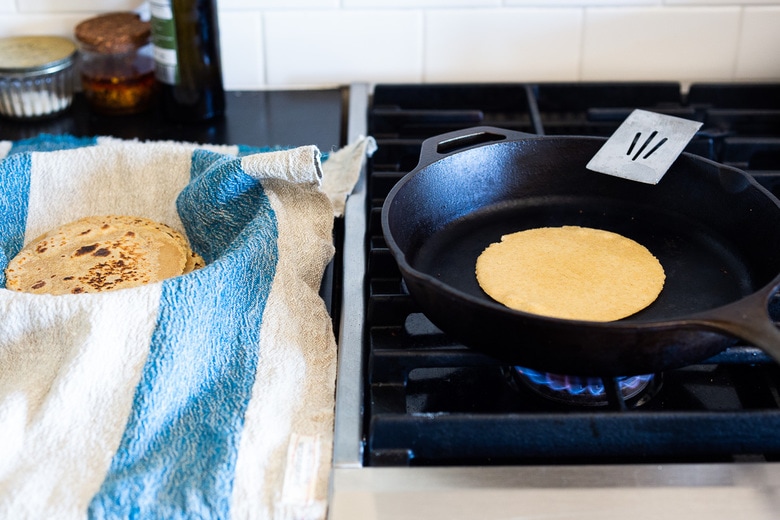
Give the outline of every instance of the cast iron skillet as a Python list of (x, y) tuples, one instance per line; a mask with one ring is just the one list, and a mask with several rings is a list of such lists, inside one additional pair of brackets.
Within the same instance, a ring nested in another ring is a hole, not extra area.
[[(382, 212), (382, 228), (388, 245), (399, 266), (410, 295), (429, 319), (454, 339), (512, 364), (566, 375), (619, 376), (658, 372), (707, 359), (742, 338), (780, 361), (780, 332), (769, 317), (768, 303), (780, 285), (780, 202), (742, 171), (689, 154), (681, 155), (658, 185), (648, 185), (589, 171), (584, 166), (604, 142), (603, 138), (535, 136), (486, 126), (439, 135), (424, 142), (419, 165), (396, 184), (386, 199)], [(488, 244), (499, 240), (502, 235), (531, 227), (577, 225), (618, 232), (646, 246), (663, 264), (667, 278), (660, 297), (648, 308), (620, 321), (604, 323), (550, 318), (510, 309), (493, 300), (480, 289), (474, 273), (476, 258)]]

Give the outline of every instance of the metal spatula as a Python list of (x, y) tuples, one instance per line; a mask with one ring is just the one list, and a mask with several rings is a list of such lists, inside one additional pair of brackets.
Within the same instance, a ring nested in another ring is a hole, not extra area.
[(593, 171), (649, 184), (657, 184), (699, 129), (703, 123), (681, 118), (637, 109), (632, 112), (588, 163), (586, 167)]

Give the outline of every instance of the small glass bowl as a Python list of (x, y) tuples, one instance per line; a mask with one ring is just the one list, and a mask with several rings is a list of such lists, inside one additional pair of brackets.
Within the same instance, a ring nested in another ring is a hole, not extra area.
[(76, 45), (69, 39), (53, 36), (21, 36), (15, 37), (0, 38), (0, 107), (0, 115), (17, 119), (34, 119), (54, 116), (71, 106), (73, 98), (73, 66), (77, 52)]

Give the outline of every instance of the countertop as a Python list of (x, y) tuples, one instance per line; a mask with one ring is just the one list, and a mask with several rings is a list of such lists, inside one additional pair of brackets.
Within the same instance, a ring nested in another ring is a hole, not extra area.
[(155, 107), (144, 113), (126, 116), (102, 116), (91, 112), (82, 94), (76, 93), (72, 107), (53, 118), (35, 121), (0, 119), (0, 140), (16, 140), (34, 137), (42, 133), (53, 134), (69, 134), (81, 137), (92, 136), (112, 136), (125, 139), (156, 140), (172, 140), (216, 144), (241, 144), (251, 146), (282, 146), (317, 145), (323, 153), (339, 146), (345, 141), (342, 135), (342, 107), (346, 94), (342, 88), (314, 90), (231, 91), (226, 94), (226, 113), (223, 117), (210, 122), (181, 124), (166, 121)]

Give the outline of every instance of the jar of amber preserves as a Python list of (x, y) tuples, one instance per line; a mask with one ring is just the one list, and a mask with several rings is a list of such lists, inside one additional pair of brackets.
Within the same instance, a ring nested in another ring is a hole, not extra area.
[(129, 12), (117, 12), (102, 15), (86, 20), (76, 26), (75, 35), (80, 47), (80, 69), (82, 89), (87, 101), (96, 112), (109, 115), (118, 115), (138, 113), (147, 109), (151, 106), (155, 93), (154, 61), (152, 53), (150, 24), (141, 20), (138, 14)]

